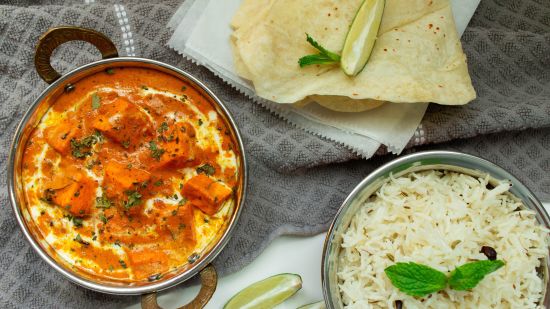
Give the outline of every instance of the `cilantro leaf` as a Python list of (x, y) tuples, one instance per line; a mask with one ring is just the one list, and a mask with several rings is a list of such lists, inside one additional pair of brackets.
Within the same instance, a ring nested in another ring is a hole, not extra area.
[(447, 283), (447, 278), (445, 274), (431, 267), (412, 262), (407, 263), (397, 263), (394, 265), (387, 267), (384, 271), (394, 286), (404, 293), (412, 296), (421, 297), (431, 293), (436, 292), (445, 288)]
[(475, 287), (486, 275), (495, 271), (506, 264), (501, 260), (483, 260), (464, 264), (456, 268), (455, 270), (451, 272), (449, 279), (449, 284), (452, 289), (464, 291), (465, 290), (469, 290)]
[(202, 173), (208, 176), (214, 175), (215, 173), (215, 168), (211, 165), (207, 163), (201, 166), (197, 167), (196, 170), (197, 173), (200, 174)]
[(313, 39), (310, 35), (306, 33), (306, 39), (313, 47), (317, 49), (320, 53), (317, 54), (307, 55), (299, 59), (298, 64), (302, 67), (309, 65), (316, 64), (332, 64), (339, 63), (341, 58), (339, 55), (326, 49)]
[(106, 209), (111, 207), (112, 206), (112, 202), (107, 198), (105, 196), (101, 196), (96, 198), (96, 205), (95, 203), (96, 208), (102, 208)]
[(73, 138), (70, 140), (71, 152), (74, 157), (81, 159), (86, 157), (92, 155), (92, 147), (97, 143), (103, 141), (103, 136), (100, 132), (96, 131), (91, 135), (84, 138), (80, 140)]
[(105, 224), (107, 223), (109, 219), (106, 217), (105, 217), (104, 213), (100, 213), (99, 215), (99, 219)]
[(149, 144), (149, 148), (151, 152), (151, 157), (157, 160), (158, 161), (160, 161), (160, 157), (164, 154), (165, 150), (158, 148), (158, 147), (155, 141), (150, 141)]
[(77, 234), (75, 238), (73, 240), (77, 242), (78, 242), (83, 245), (88, 246), (90, 243), (82, 239), (81, 235), (79, 234)]
[(132, 207), (136, 206), (142, 203), (141, 197), (143, 196), (138, 192), (134, 190), (129, 190), (124, 193), (128, 196), (128, 199), (127, 200), (123, 202), (125, 208), (128, 209)]
[(162, 122), (158, 129), (156, 130), (160, 133), (162, 133), (168, 130), (169, 128), (167, 122)]
[(120, 259), (122, 260), (119, 260), (119, 262), (122, 267), (122, 268), (126, 269), (127, 267), (127, 265), (124, 260)]
[(97, 93), (93, 93), (91, 97), (92, 99), (92, 109), (95, 110), (99, 108), (101, 104), (100, 103), (100, 98)]

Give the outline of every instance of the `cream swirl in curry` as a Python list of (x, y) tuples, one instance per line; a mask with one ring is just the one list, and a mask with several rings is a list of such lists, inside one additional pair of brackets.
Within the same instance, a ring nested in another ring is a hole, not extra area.
[(186, 82), (164, 73), (150, 69), (129, 67), (109, 69), (84, 78), (74, 85), (74, 89), (61, 95), (42, 119), (27, 143), (23, 158), (23, 178), (27, 211), (26, 220), (33, 223), (42, 243), (52, 248), (63, 262), (76, 270), (105, 279), (126, 282), (154, 281), (171, 271), (185, 265), (211, 243), (225, 226), (235, 204), (235, 191), (239, 184), (240, 172), (238, 148), (226, 122), (209, 101)]

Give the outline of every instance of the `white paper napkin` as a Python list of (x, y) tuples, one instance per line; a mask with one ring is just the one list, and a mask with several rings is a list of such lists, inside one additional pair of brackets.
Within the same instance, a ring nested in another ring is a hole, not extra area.
[[(401, 152), (413, 136), (422, 138), (422, 130), (415, 133), (429, 104), (388, 104), (370, 111), (359, 113), (341, 113), (332, 111), (316, 104), (310, 104), (301, 108), (275, 103), (255, 96), (252, 84), (236, 75), (229, 40), (231, 32), (230, 21), (243, 0), (187, 0), (176, 12), (167, 26), (175, 30), (167, 45), (192, 61), (208, 68), (216, 75), (255, 101), (278, 115), (290, 123), (309, 132), (343, 144), (365, 158), (371, 157), (382, 144), (387, 146), (389, 151), (397, 154)], [(452, 0), (453, 9), (459, 33), (462, 34), (478, 5), (480, 0)]]

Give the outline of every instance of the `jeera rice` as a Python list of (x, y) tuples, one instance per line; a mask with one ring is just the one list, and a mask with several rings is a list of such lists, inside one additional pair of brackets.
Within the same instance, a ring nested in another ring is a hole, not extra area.
[[(502, 181), (494, 187), (489, 184), (489, 177), (479, 178), (459, 173), (434, 170), (408, 174), (397, 178), (392, 177), (374, 195), (370, 197), (356, 214), (344, 235), (338, 263), (338, 283), (345, 308), (394, 308), (395, 301), (401, 301), (404, 308), (541, 308), (541, 299), (545, 290), (545, 282), (539, 273), (548, 254), (548, 230), (537, 222), (533, 211), (528, 209), (508, 192), (510, 184)], [(495, 249), (499, 258), (507, 264), (499, 271), (489, 275), (470, 291), (456, 291), (448, 288), (419, 299), (406, 295), (393, 286), (384, 272), (385, 268), (398, 262), (414, 262), (424, 264), (446, 273), (450, 272), (458, 265), (487, 258), (480, 250), (485, 245)]]

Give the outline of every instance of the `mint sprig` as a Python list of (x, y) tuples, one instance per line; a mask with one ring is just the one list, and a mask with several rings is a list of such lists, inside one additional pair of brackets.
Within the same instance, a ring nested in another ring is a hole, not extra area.
[(318, 64), (332, 64), (339, 63), (341, 58), (339, 55), (326, 49), (313, 39), (310, 35), (306, 33), (306, 40), (315, 48), (319, 51), (319, 53), (305, 56), (299, 59), (298, 64), (302, 67), (309, 65)]
[(452, 289), (461, 291), (473, 289), (486, 275), (495, 271), (504, 266), (504, 262), (500, 260), (486, 260), (482, 261), (479, 261), (468, 263), (456, 268), (450, 275), (449, 280), (449, 285)]
[(447, 283), (447, 278), (445, 274), (435, 269), (425, 265), (410, 262), (408, 263), (398, 263), (389, 267), (384, 270), (386, 274), (390, 279), (393, 285), (399, 288), (403, 292), (409, 295), (420, 297), (444, 289)]
[(448, 283), (451, 289), (463, 291), (472, 289), (487, 275), (497, 270), (506, 264), (500, 260), (488, 260), (486, 261), (479, 261), (468, 263), (458, 267), (452, 272), (448, 278), (444, 273), (428, 266), (412, 262), (404, 263), (400, 263), (387, 267), (384, 271), (394, 286), (404, 293), (416, 297), (420, 297), (445, 289)]

